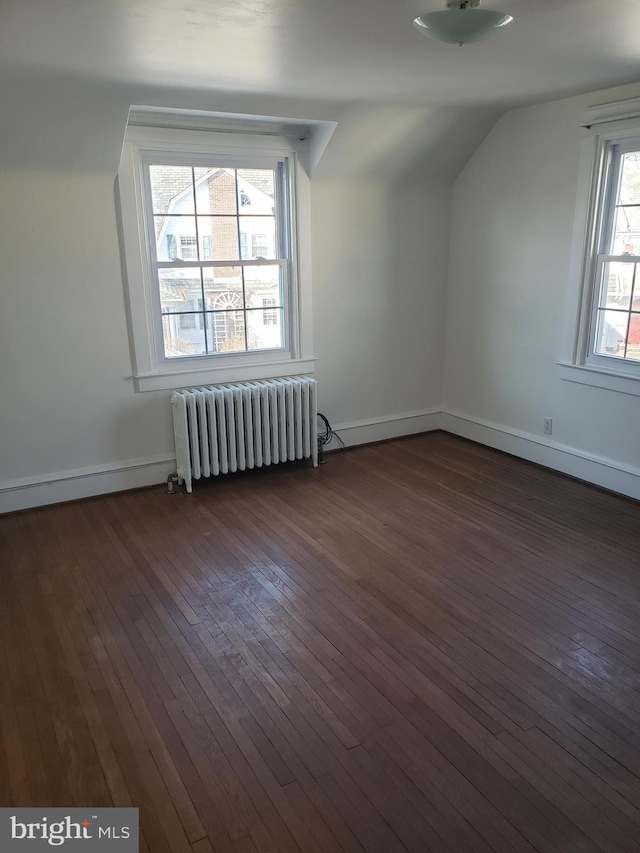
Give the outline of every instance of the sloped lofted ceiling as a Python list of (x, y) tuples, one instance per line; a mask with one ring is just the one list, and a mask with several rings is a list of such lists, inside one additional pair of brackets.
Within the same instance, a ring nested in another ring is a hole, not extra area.
[(0, 5), (0, 104), (5, 132), (0, 142), (0, 165), (20, 167), (116, 168), (128, 106), (132, 103), (336, 121), (340, 124), (329, 148), (327, 174), (338, 176), (346, 158), (340, 158), (341, 146), (352, 151), (355, 137), (368, 149), (351, 167), (360, 171), (391, 170), (397, 177), (430, 162), (428, 170), (449, 181), (479, 143), (496, 117), (509, 107), (597, 89), (640, 79), (640, 3), (614, 3), (610, 0), (484, 0), (484, 5), (514, 14), (514, 24), (484, 42), (460, 47), (436, 43), (415, 30), (411, 23), (415, 15), (444, 7), (444, 0), (53, 0), (4, 0)]

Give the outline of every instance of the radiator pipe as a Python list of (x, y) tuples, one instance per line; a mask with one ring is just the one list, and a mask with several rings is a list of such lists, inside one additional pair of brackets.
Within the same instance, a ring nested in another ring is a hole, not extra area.
[(180, 491), (178, 489), (179, 479), (178, 472), (176, 471), (171, 473), (167, 479), (167, 483), (166, 494), (176, 494)]

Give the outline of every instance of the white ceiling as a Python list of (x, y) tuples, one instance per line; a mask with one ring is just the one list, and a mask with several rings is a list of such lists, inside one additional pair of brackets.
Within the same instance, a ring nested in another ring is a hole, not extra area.
[(338, 102), (363, 101), (421, 106), (434, 105), (508, 107), (607, 87), (640, 79), (640, 3), (609, 0), (484, 0), (483, 5), (511, 13), (515, 23), (484, 42), (460, 47), (436, 43), (415, 30), (410, 22), (418, 14), (444, 7), (444, 0), (4, 0), (0, 6), (0, 64), (4, 73), (54, 71), (112, 82), (286, 96)]

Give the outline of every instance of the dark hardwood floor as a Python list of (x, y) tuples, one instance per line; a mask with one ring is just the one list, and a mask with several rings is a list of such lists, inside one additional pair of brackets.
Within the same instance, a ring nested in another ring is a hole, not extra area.
[(640, 851), (640, 514), (637, 504), (450, 436), (438, 433), (332, 454), (320, 469), (283, 468), (197, 485), (195, 495), (168, 496), (159, 488), (0, 517), (0, 805), (139, 806), (143, 849), (158, 853), (304, 853), (408, 851), (438, 853)]

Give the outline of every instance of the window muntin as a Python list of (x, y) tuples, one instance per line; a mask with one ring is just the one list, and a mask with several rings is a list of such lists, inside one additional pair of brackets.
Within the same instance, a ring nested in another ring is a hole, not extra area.
[(597, 251), (589, 341), (589, 361), (602, 364), (601, 359), (615, 360), (620, 364), (632, 365), (640, 361), (640, 137), (622, 142), (609, 141), (603, 161), (603, 192), (599, 220), (599, 238)]
[[(175, 163), (153, 158), (143, 163), (149, 225), (150, 265), (153, 282), (158, 294), (162, 333), (162, 355), (166, 360), (265, 350), (284, 350), (287, 346), (288, 279), (290, 254), (285, 203), (287, 194), (285, 161), (270, 167), (241, 168), (226, 164)], [(254, 313), (261, 314), (264, 297), (270, 299), (276, 309), (275, 322), (266, 327), (255, 320)], [(182, 314), (194, 315), (194, 301), (201, 305), (196, 322), (181, 319)]]

